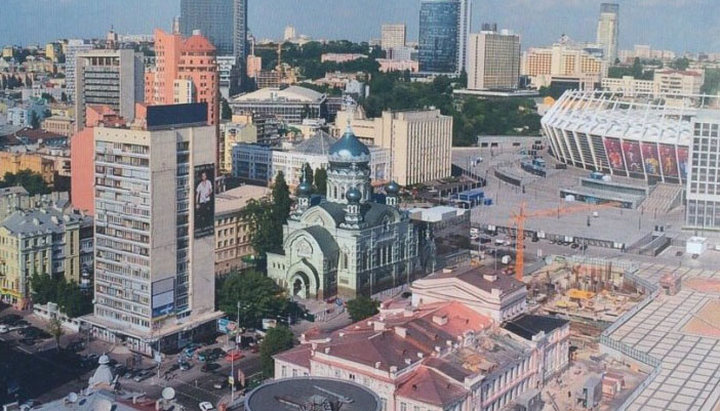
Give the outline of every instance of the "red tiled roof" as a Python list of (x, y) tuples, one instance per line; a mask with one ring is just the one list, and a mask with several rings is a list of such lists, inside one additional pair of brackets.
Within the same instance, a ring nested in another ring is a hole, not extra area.
[(468, 395), (468, 390), (434, 370), (421, 365), (413, 374), (410, 378), (399, 386), (396, 395), (402, 397), (421, 402), (443, 407), (453, 404)]
[(287, 351), (282, 352), (275, 355), (272, 357), (274, 358), (309, 369), (310, 369), (311, 346), (307, 344), (303, 344)]

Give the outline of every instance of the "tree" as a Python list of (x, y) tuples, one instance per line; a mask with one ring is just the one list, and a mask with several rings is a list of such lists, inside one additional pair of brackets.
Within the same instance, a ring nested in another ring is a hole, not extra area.
[(309, 163), (305, 163), (302, 168), (302, 175), (306, 180), (306, 181), (312, 185), (314, 181), (314, 175), (313, 170)]
[(222, 108), (221, 113), (221, 118), (224, 120), (230, 120), (232, 117), (232, 111), (230, 106), (227, 100), (223, 98), (221, 101)]
[(33, 130), (34, 129), (39, 129), (40, 127), (40, 120), (38, 114), (33, 110), (32, 112), (31, 110), (30, 120), (30, 124)]
[(327, 190), (327, 171), (323, 168), (319, 168), (315, 171), (314, 180), (315, 189), (318, 194), (324, 195)]
[(282, 223), (286, 221), (289, 216), (291, 205), (290, 193), (289, 188), (285, 180), (284, 174), (281, 170), (276, 176), (272, 191), (273, 207), (273, 217)]
[(60, 350), (60, 338), (64, 335), (64, 331), (62, 327), (62, 323), (60, 319), (54, 316), (49, 322), (48, 326), (48, 330), (49, 334), (53, 336), (55, 340), (58, 351)]
[(684, 71), (688, 68), (690, 64), (689, 58), (683, 57), (675, 60), (668, 65), (675, 70)]
[(61, 100), (62, 102), (66, 102), (68, 101), (68, 97), (66, 93), (66, 92), (62, 91), (64, 92), (61, 92)]
[(286, 318), (293, 310), (293, 306), (285, 296), (283, 290), (271, 279), (265, 275), (256, 271), (238, 272), (233, 270), (224, 280), (218, 294), (218, 301), (219, 309), (227, 314), (229, 318), (235, 320), (238, 314), (239, 305), (239, 326), (247, 328), (259, 327), (263, 318)]
[(30, 86), (31, 88), (33, 83), (30, 76), (27, 76), (25, 82), (26, 87), (30, 88)]
[(6, 173), (0, 183), (0, 188), (16, 186), (21, 186), (27, 190), (30, 195), (43, 194), (48, 194), (52, 191), (50, 189), (44, 180), (42, 175), (27, 169), (19, 171), (17, 174), (10, 173)]
[(31, 285), (33, 302), (40, 304), (46, 304), (50, 302), (58, 303), (59, 310), (71, 318), (75, 318), (92, 312), (92, 296), (85, 294), (75, 281), (67, 282), (64, 277), (58, 279), (46, 274), (40, 274), (34, 273), (30, 281)]
[(378, 313), (379, 302), (370, 298), (365, 296), (359, 296), (355, 299), (347, 302), (347, 309), (351, 319), (354, 323), (370, 317)]
[(260, 346), (260, 355), (263, 374), (268, 378), (272, 378), (274, 373), (274, 361), (272, 356), (280, 352), (285, 351), (293, 347), (294, 336), (288, 327), (280, 326), (269, 329), (266, 335)]

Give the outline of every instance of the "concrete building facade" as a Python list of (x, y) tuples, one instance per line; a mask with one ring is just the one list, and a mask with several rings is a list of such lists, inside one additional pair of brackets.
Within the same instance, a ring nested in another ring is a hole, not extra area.
[(381, 27), (381, 48), (386, 51), (396, 48), (404, 47), (406, 43), (406, 25), (401, 23), (402, 24), (383, 24)]
[(533, 87), (537, 88), (550, 85), (554, 79), (578, 79), (581, 83), (586, 84), (593, 90), (595, 84), (599, 84), (602, 78), (607, 74), (607, 64), (603, 59), (570, 42), (565, 38), (548, 48), (529, 48), (523, 55), (521, 74), (529, 76)]
[(520, 39), (519, 35), (513, 34), (508, 31), (497, 32), (483, 31), (484, 32), (471, 34), (469, 38), (468, 65), (467, 73), (468, 81), (467, 87), (471, 90), (482, 90), (486, 89), (497, 90), (508, 90), (517, 89), (520, 75), (521, 52)]
[(694, 119), (692, 125), (693, 132), (690, 153), (690, 170), (688, 174), (686, 186), (686, 197), (687, 201), (685, 226), (690, 229), (701, 230), (720, 230), (720, 180), (717, 174), (720, 169), (719, 157), (720, 151), (720, 113), (716, 111), (701, 111)]
[(602, 47), (604, 54), (604, 59), (613, 65), (618, 56), (619, 28), (619, 4), (613, 3), (602, 3), (597, 27), (596, 38), (596, 43)]
[(255, 114), (265, 114), (274, 116), (291, 124), (301, 124), (304, 119), (328, 119), (327, 95), (309, 89), (297, 86), (265, 88), (235, 97), (230, 103), (234, 114), (250, 113)]
[[(364, 142), (388, 149), (391, 157), (390, 179), (395, 181), (403, 187), (448, 177), (451, 173), (452, 117), (443, 115), (436, 108), (428, 110), (390, 111), (383, 112), (382, 117), (367, 120), (361, 110), (356, 111), (351, 122), (358, 138)], [(346, 124), (350, 115), (345, 111), (340, 111), (337, 115), (334, 131), (336, 133)]]
[(153, 349), (162, 351), (182, 346), (196, 334), (212, 329), (220, 313), (214, 311), (214, 270), (215, 240), (214, 233), (215, 127), (207, 125), (207, 109), (204, 104), (148, 106), (143, 128), (111, 127), (95, 128), (95, 312), (85, 320), (93, 326), (93, 335), (106, 341), (124, 344), (130, 350), (150, 356)]
[(145, 89), (144, 78), (144, 66), (141, 53), (136, 53), (133, 49), (104, 50), (94, 50), (78, 54), (76, 63), (75, 78), (76, 87), (75, 92), (75, 125), (79, 131), (85, 126), (85, 117), (87, 105), (105, 105), (116, 111), (119, 115), (131, 121), (135, 118), (135, 103), (143, 102)]
[(63, 49), (65, 56), (65, 85), (67, 96), (73, 102), (75, 98), (76, 77), (75, 68), (76, 68), (77, 56), (82, 53), (87, 52), (95, 48), (95, 46), (88, 41), (83, 39), (70, 39), (63, 45)]
[(242, 218), (241, 212), (250, 200), (258, 200), (270, 194), (271, 190), (266, 187), (244, 185), (218, 194), (216, 198), (215, 223), (215, 275), (226, 275), (234, 269), (245, 269), (252, 265), (248, 258), (253, 257), (255, 252), (251, 243), (252, 230), (250, 224)]

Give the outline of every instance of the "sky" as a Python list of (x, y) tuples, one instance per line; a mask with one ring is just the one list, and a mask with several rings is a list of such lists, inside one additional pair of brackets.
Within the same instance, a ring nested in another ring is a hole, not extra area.
[[(60, 38), (79, 38), (102, 37), (112, 25), (121, 34), (150, 34), (155, 26), (169, 30), (173, 16), (179, 14), (179, 0), (0, 0), (0, 44), (41, 44)], [(317, 38), (361, 41), (379, 37), (381, 23), (402, 22), (407, 23), (409, 40), (417, 40), (419, 0), (249, 0), (249, 28), (258, 39), (281, 38), (285, 25), (294, 25), (298, 33)], [(720, 0), (620, 0), (620, 49), (626, 49), (635, 44), (650, 44), (656, 49), (669, 49), (677, 52), (692, 51), (720, 52), (720, 26), (716, 19), (720, 12)], [(601, 1), (591, 0), (473, 0), (473, 28), (479, 29), (481, 22), (497, 22), (499, 28), (507, 28), (521, 34), (523, 47), (549, 45), (564, 33), (577, 41), (594, 41), (597, 21)]]

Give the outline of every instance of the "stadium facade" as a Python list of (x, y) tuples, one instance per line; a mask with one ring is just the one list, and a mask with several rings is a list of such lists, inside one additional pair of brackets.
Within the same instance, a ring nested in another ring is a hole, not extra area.
[(643, 179), (649, 183), (663, 182), (681, 184), (686, 182), (689, 169), (690, 148), (693, 138), (693, 119), (701, 107), (706, 107), (707, 103), (701, 95), (682, 98), (675, 96), (671, 99), (640, 97), (629, 99), (619, 94), (601, 91), (568, 91), (557, 101), (541, 120), (543, 131), (548, 138), (553, 155), (563, 163), (589, 170), (619, 176)]

